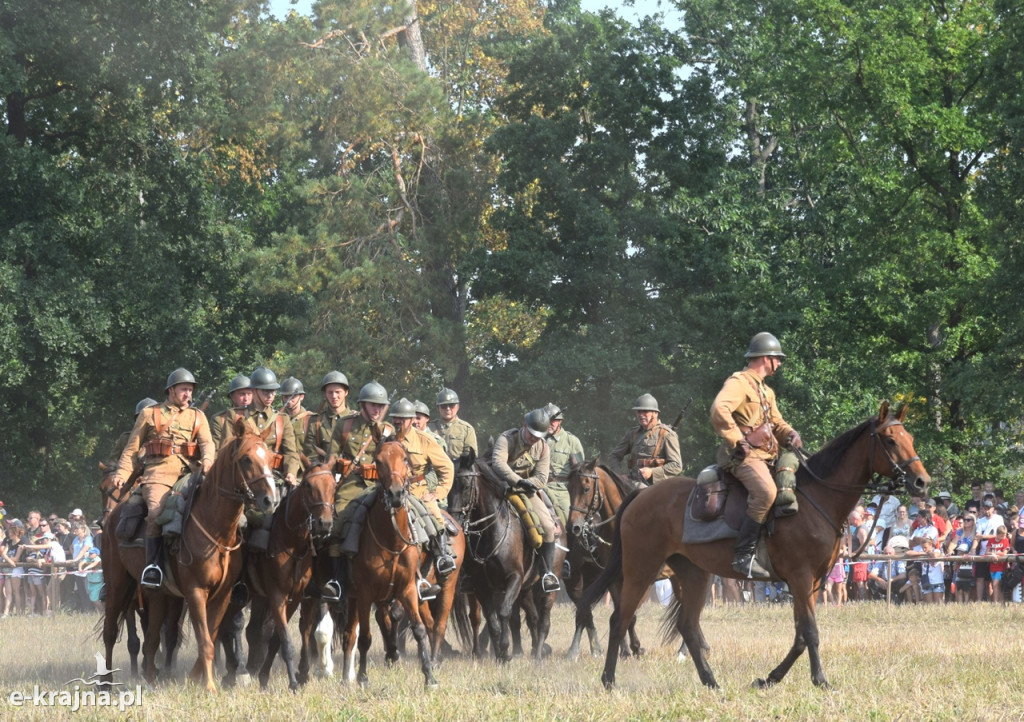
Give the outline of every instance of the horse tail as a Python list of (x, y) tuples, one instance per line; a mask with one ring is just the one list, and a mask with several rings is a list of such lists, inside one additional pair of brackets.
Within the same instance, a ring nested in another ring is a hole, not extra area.
[(590, 609), (609, 589), (615, 582), (621, 580), (622, 565), (621, 519), (624, 512), (636, 497), (637, 492), (633, 491), (623, 502), (616, 513), (612, 544), (608, 561), (602, 573), (581, 593), (581, 597), (577, 602), (577, 624), (581, 624), (581, 610)]
[(458, 592), (455, 598), (452, 610), (454, 614), (456, 635), (459, 642), (463, 649), (471, 652), (475, 635), (469, 615), (469, 603), (467, 594), (463, 592)]
[[(125, 572), (125, 582), (116, 605), (117, 627), (118, 631), (117, 640), (119, 641), (129, 617), (136, 609), (137, 581)], [(100, 617), (94, 627), (96, 638), (102, 638), (106, 615)], [(108, 585), (108, 594), (112, 592)]]
[(677, 596), (673, 594), (671, 600), (664, 610), (664, 614), (659, 627), (659, 633), (663, 644), (669, 644), (674, 642), (676, 638), (681, 637), (679, 626), (683, 608)]

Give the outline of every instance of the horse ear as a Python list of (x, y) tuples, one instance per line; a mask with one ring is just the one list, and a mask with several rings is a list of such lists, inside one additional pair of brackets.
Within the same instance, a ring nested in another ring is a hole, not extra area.
[(247, 426), (243, 417), (240, 414), (236, 416), (234, 421), (232, 425), (234, 432), (234, 436), (239, 437), (243, 436), (245, 434)]
[(266, 441), (270, 434), (275, 428), (275, 424), (271, 424), (266, 427), (260, 434), (261, 440)]
[(881, 424), (885, 422), (889, 415), (889, 404), (888, 400), (883, 400), (880, 407), (879, 412), (878, 419), (878, 423)]
[(908, 406), (906, 402), (903, 402), (900, 406), (897, 412), (896, 417), (901, 424), (904, 420), (907, 412)]

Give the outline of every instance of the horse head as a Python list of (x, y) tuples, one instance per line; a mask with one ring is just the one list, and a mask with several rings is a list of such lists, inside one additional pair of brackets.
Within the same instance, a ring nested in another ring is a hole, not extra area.
[(474, 491), (477, 479), (480, 475), (476, 465), (476, 455), (472, 448), (467, 448), (461, 456), (454, 460), (454, 476), (453, 483), (447, 498), (448, 509), (460, 522), (463, 526), (468, 517), (475, 498)]
[(375, 458), (378, 476), (378, 482), (391, 509), (395, 509), (404, 504), (408, 493), (412, 475), (412, 466), (407, 452), (401, 442), (392, 440), (379, 444)]
[(583, 535), (585, 527), (590, 524), (592, 517), (601, 509), (600, 484), (596, 471), (598, 458), (592, 460), (572, 465), (568, 477), (567, 485), (569, 497), (570, 509), (568, 520), (569, 531), (573, 536), (578, 538)]
[(234, 423), (235, 438), (218, 454), (218, 462), (226, 453), (230, 457), (232, 469), (236, 472), (238, 489), (235, 491), (250, 505), (264, 513), (273, 513), (277, 507), (280, 500), (275, 479), (269, 464), (269, 453), (264, 441), (264, 436), (256, 433), (240, 416)]
[[(930, 482), (930, 477), (915, 449), (912, 436), (903, 425), (907, 410), (906, 404), (901, 405), (895, 415), (891, 414), (888, 401), (883, 401), (880, 407), (878, 416), (872, 424), (872, 472), (890, 479), (890, 487), (894, 490), (902, 484), (909, 494), (923, 496)], [(875, 453), (875, 443), (883, 453)]]
[(296, 491), (301, 497), (304, 509), (308, 516), (310, 533), (316, 539), (326, 538), (332, 530), (334, 513), (334, 493), (337, 486), (333, 470), (334, 462), (326, 462), (310, 468), (305, 472), (302, 482)]

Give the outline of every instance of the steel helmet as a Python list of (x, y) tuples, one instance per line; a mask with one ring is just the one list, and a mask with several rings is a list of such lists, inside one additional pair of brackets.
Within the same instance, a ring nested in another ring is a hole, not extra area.
[(304, 387), (301, 381), (293, 376), (285, 378), (281, 384), (279, 393), (283, 396), (305, 395)]
[(402, 419), (406, 418), (411, 419), (416, 417), (416, 411), (413, 402), (403, 397), (394, 403), (390, 408), (389, 415), (394, 418)]
[(324, 376), (320, 387), (322, 391), (330, 384), (338, 384), (343, 386), (348, 391), (350, 387), (347, 377), (342, 373), (336, 370), (329, 372)]
[(448, 388), (444, 388), (437, 394), (436, 403), (437, 406), (452, 404), (459, 404), (459, 398), (455, 391)]
[(183, 367), (180, 367), (171, 372), (167, 379), (165, 391), (176, 385), (184, 383), (190, 383), (194, 385), (197, 383), (195, 378), (192, 373)]
[(135, 408), (135, 413), (136, 417), (142, 411), (147, 408), (154, 406), (158, 404), (158, 402), (151, 398), (147, 397), (138, 402)]
[(276, 375), (273, 371), (266, 367), (260, 366), (253, 371), (251, 375), (251, 384), (252, 388), (262, 390), (276, 390), (280, 388)]
[(228, 392), (229, 396), (236, 391), (241, 390), (247, 390), (252, 389), (250, 378), (242, 374), (239, 374), (230, 381)]
[(660, 413), (660, 409), (657, 401), (654, 396), (648, 393), (645, 393), (636, 399), (631, 410), (634, 411), (654, 411)]
[(563, 420), (563, 413), (561, 409), (552, 403), (548, 403), (543, 409), (548, 415), (551, 421), (559, 420)]
[(782, 351), (781, 345), (777, 338), (772, 334), (767, 332), (761, 332), (752, 337), (750, 341), (748, 350), (743, 357), (748, 358), (770, 356), (785, 358), (786, 356)]
[(362, 387), (358, 399), (358, 403), (366, 402), (387, 405), (389, 402), (386, 389), (380, 384), (376, 382), (369, 382)]
[(550, 419), (545, 409), (542, 408), (529, 411), (524, 417), (524, 424), (529, 432), (537, 438), (544, 438), (548, 433), (550, 426)]
[(415, 400), (413, 404), (415, 412), (417, 415), (421, 414), (426, 416), (429, 419), (431, 415), (429, 407), (423, 402), (419, 400)]

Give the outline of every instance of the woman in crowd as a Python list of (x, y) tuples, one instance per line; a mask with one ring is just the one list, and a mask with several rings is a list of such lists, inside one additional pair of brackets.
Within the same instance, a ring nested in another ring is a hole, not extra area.
[[(960, 527), (956, 532), (950, 534), (946, 546), (946, 554), (950, 556), (969, 556), (974, 542), (976, 518), (973, 513), (967, 513), (962, 516)], [(956, 586), (955, 598), (957, 602), (965, 603), (971, 600), (974, 595), (975, 581), (973, 564), (969, 561), (953, 562), (953, 582)]]

